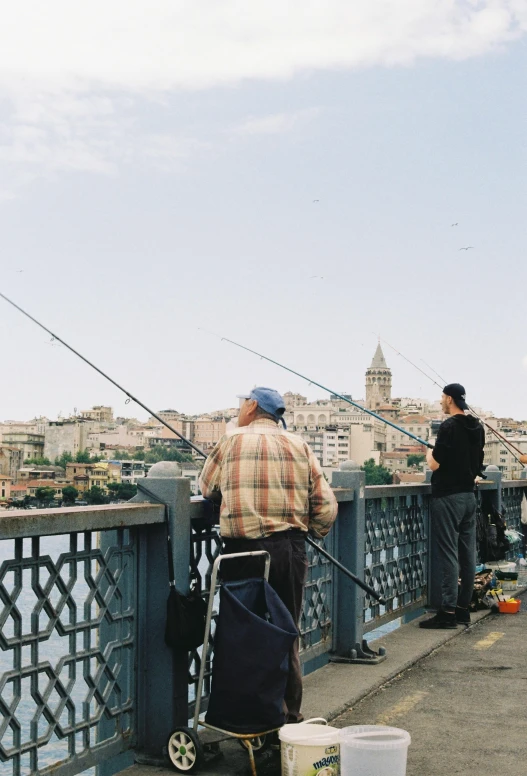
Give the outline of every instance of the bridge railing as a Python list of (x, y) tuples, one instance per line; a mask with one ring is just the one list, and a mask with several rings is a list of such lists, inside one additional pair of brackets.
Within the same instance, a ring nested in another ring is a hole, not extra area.
[[(153, 469), (134, 501), (115, 506), (0, 512), (0, 771), (7, 776), (72, 776), (96, 765), (100, 776), (111, 776), (130, 762), (131, 753), (147, 762), (159, 762), (170, 730), (186, 723), (193, 713), (200, 660), (206, 659), (209, 668), (201, 705), (207, 708), (213, 643), (192, 652), (169, 650), (164, 641), (168, 587), (167, 524), (170, 528), (177, 589), (186, 593), (192, 577), (198, 580), (203, 596), (209, 593), (212, 564), (221, 547), (216, 517), (206, 501), (190, 498), (189, 481), (174, 474), (159, 476)], [(387, 599), (384, 608), (309, 547), (309, 573), (300, 625), (301, 653), (305, 674), (332, 660), (355, 660), (366, 635), (379, 626), (414, 612), (430, 600), (430, 485), (364, 487), (364, 473), (352, 467), (334, 473), (332, 482), (339, 505), (338, 520), (323, 544), (328, 551)], [(499, 472), (489, 472), (489, 479), (481, 488), (499, 507), (506, 506), (509, 526), (520, 527), (521, 501), (527, 480), (500, 483)]]

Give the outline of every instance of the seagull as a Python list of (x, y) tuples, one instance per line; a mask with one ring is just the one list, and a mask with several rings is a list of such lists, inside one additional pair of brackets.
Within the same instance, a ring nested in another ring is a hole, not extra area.
[(468, 246), (466, 247), (461, 248), (458, 250), (462, 251), (460, 250), (468, 251), (470, 249), (474, 249), (474, 246)]
[(316, 278), (320, 279), (324, 279), (324, 277), (322, 276), (310, 276), (310, 279)]
[(14, 272), (18, 273), (22, 273), (24, 272), (23, 268), (22, 270), (17, 270)]
[(319, 203), (319, 201), (320, 200), (317, 199), (313, 200), (313, 203)]
[(456, 223), (452, 223), (451, 226), (451, 227), (455, 227), (459, 225), (457, 221)]

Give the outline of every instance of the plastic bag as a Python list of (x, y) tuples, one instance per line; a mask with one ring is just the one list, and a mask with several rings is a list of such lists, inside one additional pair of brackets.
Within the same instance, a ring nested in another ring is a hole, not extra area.
[(525, 525), (527, 525), (527, 496), (524, 490), (522, 501), (521, 504), (521, 523)]

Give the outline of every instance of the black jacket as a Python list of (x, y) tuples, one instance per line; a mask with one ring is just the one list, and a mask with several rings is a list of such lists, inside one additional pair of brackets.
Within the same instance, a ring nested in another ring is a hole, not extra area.
[(442, 496), (473, 491), (475, 477), (481, 474), (483, 464), (485, 437), (485, 433), (482, 425), (477, 418), (470, 415), (456, 414), (448, 418), (441, 424), (432, 454), (435, 460), (440, 464), (440, 468), (432, 473), (432, 496)]

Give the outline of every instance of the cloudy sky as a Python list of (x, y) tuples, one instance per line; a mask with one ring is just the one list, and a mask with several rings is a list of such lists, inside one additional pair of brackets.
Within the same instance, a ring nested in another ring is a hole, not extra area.
[[(119, 0), (90, 2), (20, 0), (3, 9), (0, 33), (0, 232), (2, 240), (0, 288), (152, 407), (194, 412), (234, 405), (234, 395), (260, 383), (319, 397), (319, 389), (222, 341), (209, 331), (238, 340), (336, 390), (363, 397), (364, 372), (376, 347), (376, 332), (427, 371), (424, 361), (448, 380), (464, 382), (470, 400), (499, 414), (527, 418), (526, 212), (527, 208), (527, 0), (259, 0)], [(117, 413), (143, 417), (110, 385), (0, 299), (1, 354), (0, 419), (66, 414), (96, 403), (112, 403)], [(436, 397), (439, 390), (386, 345), (385, 354), (394, 374), (394, 395)]]

